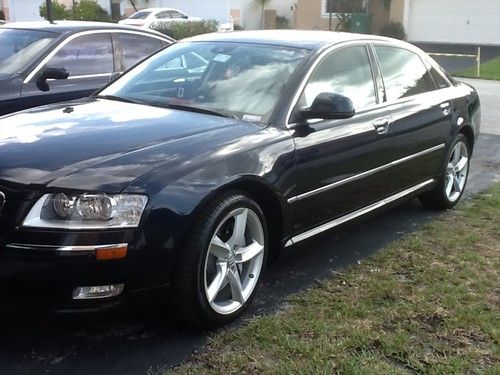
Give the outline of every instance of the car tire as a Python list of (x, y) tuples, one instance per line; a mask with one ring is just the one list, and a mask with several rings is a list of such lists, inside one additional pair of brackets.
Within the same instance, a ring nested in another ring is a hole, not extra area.
[(447, 153), (440, 180), (437, 186), (432, 190), (421, 195), (420, 199), (423, 205), (431, 209), (444, 210), (454, 207), (460, 200), (464, 192), (469, 172), (470, 158), (470, 146), (467, 139), (463, 134), (459, 134), (453, 141)]
[(237, 191), (232, 191), (218, 195), (200, 210), (200, 214), (193, 224), (177, 261), (173, 288), (174, 294), (173, 304), (178, 318), (189, 325), (204, 328), (214, 328), (227, 324), (241, 315), (253, 299), (265, 268), (268, 252), (268, 232), (264, 215), (258, 204), (245, 194)]

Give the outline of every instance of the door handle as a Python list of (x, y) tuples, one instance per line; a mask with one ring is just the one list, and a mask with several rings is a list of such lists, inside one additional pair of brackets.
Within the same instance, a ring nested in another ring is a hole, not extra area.
[(385, 134), (388, 132), (391, 119), (388, 117), (386, 118), (384, 118), (376, 120), (373, 123), (373, 125), (377, 133), (381, 135)]
[(445, 102), (441, 104), (440, 107), (443, 112), (444, 115), (447, 116), (451, 113), (451, 103), (449, 102)]

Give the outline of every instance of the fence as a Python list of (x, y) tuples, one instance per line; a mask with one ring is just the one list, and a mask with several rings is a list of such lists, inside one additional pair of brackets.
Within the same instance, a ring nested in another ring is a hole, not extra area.
[(477, 54), (462, 54), (442, 53), (437, 53), (431, 52), (427, 54), (434, 56), (451, 57), (460, 57), (471, 58), (475, 58), (477, 63), (477, 77), (480, 77), (481, 73), (481, 47), (477, 47)]

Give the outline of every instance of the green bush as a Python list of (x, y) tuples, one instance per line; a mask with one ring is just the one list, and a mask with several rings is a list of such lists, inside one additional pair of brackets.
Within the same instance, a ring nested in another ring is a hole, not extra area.
[[(56, 20), (62, 20), (69, 19), (71, 18), (71, 14), (70, 10), (68, 10), (64, 4), (60, 4), (60, 3), (54, 0), (53, 2), (52, 0), (52, 11), (53, 19)], [(48, 20), (47, 16), (47, 12), (46, 3), (44, 2), (40, 5), (39, 10), (39, 12), (40, 16)]]
[(178, 40), (197, 35), (214, 32), (218, 30), (219, 23), (215, 20), (204, 20), (200, 21), (194, 21), (178, 22), (166, 21), (153, 23), (150, 27), (151, 28), (174, 38)]
[[(111, 17), (104, 8), (103, 8), (94, 0), (81, 0), (75, 4), (74, 9), (68, 9), (64, 4), (60, 4), (57, 0), (52, 1), (53, 16), (54, 20), (73, 20), (96, 21), (108, 22), (112, 21)], [(47, 19), (47, 11), (45, 2), (43, 2), (39, 9), (40, 16)]]
[(80, 0), (76, 5), (74, 9), (72, 18), (75, 20), (98, 21), (108, 22), (112, 21), (111, 17), (104, 8), (103, 8), (94, 0)]
[(385, 36), (403, 40), (406, 40), (407, 35), (406, 34), (404, 27), (401, 23), (397, 22), (389, 22), (383, 26), (379, 34)]

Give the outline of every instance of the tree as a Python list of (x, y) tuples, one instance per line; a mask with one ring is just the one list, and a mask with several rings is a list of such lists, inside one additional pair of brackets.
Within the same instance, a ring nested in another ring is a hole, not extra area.
[[(52, 15), (54, 20), (60, 20), (71, 19), (70, 14), (65, 5), (64, 4), (60, 4), (58, 1), (54, 0), (53, 2), (52, 0)], [(46, 19), (47, 19), (47, 10), (46, 5), (47, 4), (43, 3), (42, 4), (39, 8), (39, 12), (40, 16)]]
[(265, 8), (268, 3), (270, 3), (271, 0), (254, 0), (257, 6), (259, 6), (261, 9), (261, 29), (264, 29), (265, 23)]
[(136, 5), (136, 0), (128, 0), (131, 6), (133, 7), (135, 13), (136, 11), (137, 13), (138, 9)]
[(76, 5), (73, 11), (73, 19), (78, 20), (96, 21), (107, 22), (111, 21), (110, 15), (108, 14), (106, 10), (99, 5), (96, 0), (80, 0)]

